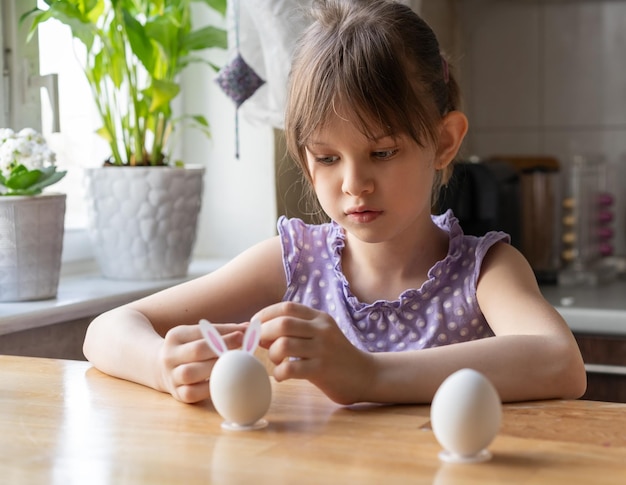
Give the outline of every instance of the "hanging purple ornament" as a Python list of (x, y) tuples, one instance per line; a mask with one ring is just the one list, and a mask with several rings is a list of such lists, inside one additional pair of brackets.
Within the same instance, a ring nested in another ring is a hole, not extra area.
[(265, 82), (246, 62), (239, 51), (239, 3), (237, 0), (234, 5), (235, 13), (236, 55), (230, 62), (219, 71), (215, 80), (228, 97), (232, 99), (236, 106), (235, 121), (235, 156), (239, 160), (239, 122), (238, 111), (240, 106), (258, 90)]
[(220, 70), (216, 78), (217, 83), (228, 97), (232, 99), (236, 106), (235, 121), (235, 156), (239, 160), (239, 123), (238, 110), (241, 105), (257, 91), (265, 82), (245, 61), (238, 51), (234, 59)]
[(236, 57), (228, 64), (221, 69), (217, 76), (216, 81), (228, 97), (232, 99), (236, 106), (238, 108), (259, 89), (265, 82), (246, 62), (242, 57), (240, 53), (237, 53)]

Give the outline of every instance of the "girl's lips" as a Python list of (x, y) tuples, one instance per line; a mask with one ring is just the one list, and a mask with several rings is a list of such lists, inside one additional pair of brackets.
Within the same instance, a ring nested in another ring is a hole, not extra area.
[(382, 211), (371, 210), (367, 210), (355, 210), (346, 212), (349, 219), (358, 223), (368, 223), (373, 221), (379, 217), (382, 213)]

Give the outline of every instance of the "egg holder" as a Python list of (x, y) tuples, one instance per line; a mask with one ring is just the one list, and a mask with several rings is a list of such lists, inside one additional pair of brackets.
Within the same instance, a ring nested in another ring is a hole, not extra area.
[(230, 350), (218, 330), (208, 321), (204, 319), (199, 322), (201, 332), (208, 345), (218, 357), (211, 374), (209, 381), (212, 402), (216, 410), (224, 420), (221, 425), (223, 429), (238, 431), (255, 430), (266, 427), (268, 423), (264, 417), (268, 410), (271, 402), (271, 384), (265, 367), (254, 355), (260, 340), (260, 330), (261, 324), (258, 318), (252, 321), (245, 332), (242, 348)]

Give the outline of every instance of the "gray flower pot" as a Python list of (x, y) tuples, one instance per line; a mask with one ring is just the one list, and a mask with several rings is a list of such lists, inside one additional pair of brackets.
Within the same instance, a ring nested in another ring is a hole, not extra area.
[(196, 237), (198, 216), (201, 209), (204, 169), (200, 167), (175, 168), (169, 167), (103, 167), (86, 170), (86, 192), (88, 205), (89, 233), (100, 269), (105, 278), (125, 280), (151, 280), (184, 277), (187, 273)]
[(66, 194), (51, 193), (35, 196), (8, 196), (0, 197), (0, 302), (13, 302), (54, 298), (57, 294), (62, 255), (66, 201)]

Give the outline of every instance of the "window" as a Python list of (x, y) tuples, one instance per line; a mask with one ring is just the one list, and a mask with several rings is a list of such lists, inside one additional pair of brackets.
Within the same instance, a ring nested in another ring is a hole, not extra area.
[[(35, 39), (26, 45), (26, 28), (19, 29), (20, 39), (4, 40), (15, 35), (20, 15), (36, 6), (38, 0), (0, 0), (0, 43), (5, 43), (11, 55), (4, 55), (4, 45), (0, 53), (0, 63), (3, 75), (0, 80), (0, 122), (3, 126), (18, 127), (29, 126), (41, 130), (57, 153), (58, 165), (70, 170), (64, 180), (53, 188), (68, 194), (63, 271), (74, 271), (67, 261), (93, 259), (86, 229), (86, 210), (83, 198), (82, 170), (86, 167), (99, 166), (108, 154), (103, 141), (94, 132), (101, 124), (91, 109), (93, 101), (81, 69), (68, 61), (80, 56), (73, 53), (82, 46), (73, 42), (67, 28), (51, 20), (40, 27), (38, 43)], [(208, 68), (201, 67), (186, 74), (183, 82), (186, 95), (180, 96), (173, 110), (181, 112), (201, 113), (209, 119), (213, 136), (209, 141), (194, 130), (183, 133), (176, 148), (186, 163), (205, 165), (207, 169), (203, 214), (194, 255), (200, 257), (230, 257), (262, 239), (275, 234), (274, 147), (271, 128), (255, 119), (252, 124), (242, 115), (240, 127), (242, 147), (240, 160), (234, 159), (235, 106), (213, 81), (214, 73)], [(53, 119), (48, 93), (40, 93), (39, 84), (52, 84), (50, 78), (38, 79), (39, 74), (46, 75), (58, 73), (60, 133), (52, 133)], [(29, 86), (25, 82), (21, 67), (26, 61), (34, 73)], [(211, 62), (221, 66), (228, 61), (229, 53), (216, 52)], [(197, 19), (201, 22), (215, 21), (203, 15)], [(257, 211), (249, 211), (252, 200)], [(13, 83), (4, 82), (11, 77)]]
[(30, 126), (36, 129), (40, 129), (41, 114), (39, 88), (35, 86), (38, 80), (39, 69), (36, 43), (25, 43), (26, 32), (18, 27), (18, 20), (21, 14), (35, 5), (35, 0), (0, 0), (0, 38), (2, 73), (0, 80), (0, 121), (3, 126), (19, 127)]
[[(95, 133), (100, 125), (88, 83), (85, 79), (79, 60), (83, 58), (84, 45), (77, 41), (73, 41), (69, 28), (54, 19), (40, 24), (38, 31), (39, 63), (40, 73), (43, 79), (51, 75), (58, 75), (58, 97), (60, 109), (57, 115), (61, 130), (55, 130), (54, 113), (50, 98), (45, 92), (41, 92), (42, 116), (42, 132), (57, 155), (57, 163), (59, 167), (68, 171), (66, 177), (55, 188), (67, 194), (66, 229), (85, 229), (87, 217), (82, 188), (83, 168), (101, 166), (108, 153), (106, 142)], [(39, 0), (39, 7), (45, 7), (45, 2)]]
[(0, 81), (0, 125), (18, 129), (29, 126), (41, 131), (56, 154), (58, 167), (68, 172), (65, 178), (52, 189), (67, 193), (66, 234), (64, 250), (64, 262), (92, 257), (85, 228), (87, 218), (82, 181), (84, 168), (101, 165), (107, 155), (106, 143), (95, 134), (99, 122), (89, 87), (84, 77), (80, 63), (82, 44), (73, 40), (68, 27), (54, 20), (50, 20), (40, 25), (36, 37), (26, 43), (28, 24), (18, 25), (18, 18), (36, 5), (45, 8), (43, 0), (0, 0), (1, 15), (0, 38), (2, 42), (3, 75)]

